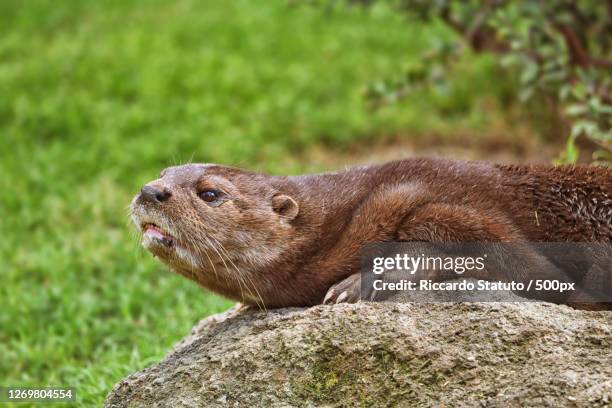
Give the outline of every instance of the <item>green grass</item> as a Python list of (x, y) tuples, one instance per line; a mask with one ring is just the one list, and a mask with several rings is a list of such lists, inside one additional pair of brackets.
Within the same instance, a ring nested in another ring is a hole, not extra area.
[(444, 94), (422, 93), (398, 104), (370, 113), (361, 95), (364, 84), (398, 74), (398, 67), (425, 51), (436, 37), (450, 35), (440, 27), (409, 23), (382, 6), (370, 10), (291, 7), (281, 0), (206, 1), (30, 0), (3, 0), (0, 5), (0, 254), (2, 258), (0, 293), (0, 385), (43, 386), (75, 386), (80, 406), (99, 406), (114, 383), (129, 373), (155, 362), (201, 317), (225, 309), (231, 304), (172, 274), (141, 249), (127, 219), (127, 205), (138, 188), (165, 166), (190, 160), (218, 162), (278, 172), (297, 172), (304, 167), (282, 164), (312, 146), (321, 144), (338, 148), (383, 134), (410, 134), (486, 127), (487, 117), (478, 109), (477, 100), (500, 91), (500, 86), (490, 87), (495, 75), (488, 60), (478, 59), (467, 65), (457, 85)]

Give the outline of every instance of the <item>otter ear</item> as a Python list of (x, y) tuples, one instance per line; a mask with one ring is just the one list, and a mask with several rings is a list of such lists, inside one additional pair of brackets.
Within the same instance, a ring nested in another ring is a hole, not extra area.
[(286, 218), (290, 220), (294, 219), (298, 215), (299, 211), (299, 207), (297, 203), (294, 199), (289, 196), (282, 194), (278, 194), (272, 197), (272, 203), (271, 201), (273, 211)]

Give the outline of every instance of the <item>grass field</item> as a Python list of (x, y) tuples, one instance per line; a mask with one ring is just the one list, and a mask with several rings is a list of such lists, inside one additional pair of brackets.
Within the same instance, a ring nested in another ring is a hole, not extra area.
[(381, 135), (420, 135), (458, 131), (485, 132), (491, 119), (480, 103), (507, 91), (486, 59), (475, 59), (459, 68), (455, 85), (444, 93), (425, 92), (372, 113), (362, 97), (362, 87), (371, 81), (396, 75), (403, 64), (420, 56), (436, 39), (450, 34), (439, 26), (410, 23), (386, 8), (325, 10), (308, 6), (293, 7), (280, 0), (209, 1), (27, 0), (0, 1), (0, 253), (2, 257), (0, 296), (0, 385), (43, 386), (75, 386), (80, 406), (99, 406), (115, 381), (156, 361), (201, 318), (231, 304), (172, 274), (141, 249), (127, 218), (127, 205), (138, 188), (165, 166), (186, 161), (219, 162), (275, 172), (293, 172), (317, 168), (316, 163), (301, 163), (299, 155), (316, 145), (339, 150)]

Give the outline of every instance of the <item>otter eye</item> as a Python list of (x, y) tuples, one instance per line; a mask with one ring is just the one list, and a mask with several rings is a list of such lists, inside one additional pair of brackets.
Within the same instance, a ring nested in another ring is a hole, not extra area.
[(222, 193), (218, 190), (209, 189), (207, 190), (201, 191), (198, 195), (201, 199), (205, 201), (210, 203), (216, 201), (220, 197)]

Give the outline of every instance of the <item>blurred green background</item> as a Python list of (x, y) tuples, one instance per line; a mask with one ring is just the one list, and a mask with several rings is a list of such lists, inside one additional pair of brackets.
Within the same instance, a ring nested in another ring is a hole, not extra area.
[(235, 0), (231, 1), (7, 0), (0, 1), (0, 254), (2, 258), (0, 293), (0, 386), (75, 386), (80, 406), (99, 406), (114, 383), (128, 374), (160, 359), (200, 318), (229, 307), (230, 303), (167, 271), (139, 246), (137, 235), (128, 222), (127, 205), (143, 183), (156, 177), (163, 167), (188, 161), (217, 162), (277, 173), (293, 173), (331, 169), (350, 164), (425, 153), (509, 161), (550, 161), (556, 147), (548, 149), (546, 130), (522, 119), (534, 113), (513, 103), (514, 81), (498, 71), (488, 56), (468, 56), (455, 68), (452, 88), (421, 91), (395, 104), (372, 110), (363, 96), (364, 87), (379, 79), (394, 75), (402, 64), (408, 64), (441, 38), (452, 35), (443, 25), (407, 23), (402, 16), (385, 7), (331, 9), (292, 5), (284, 0)]

